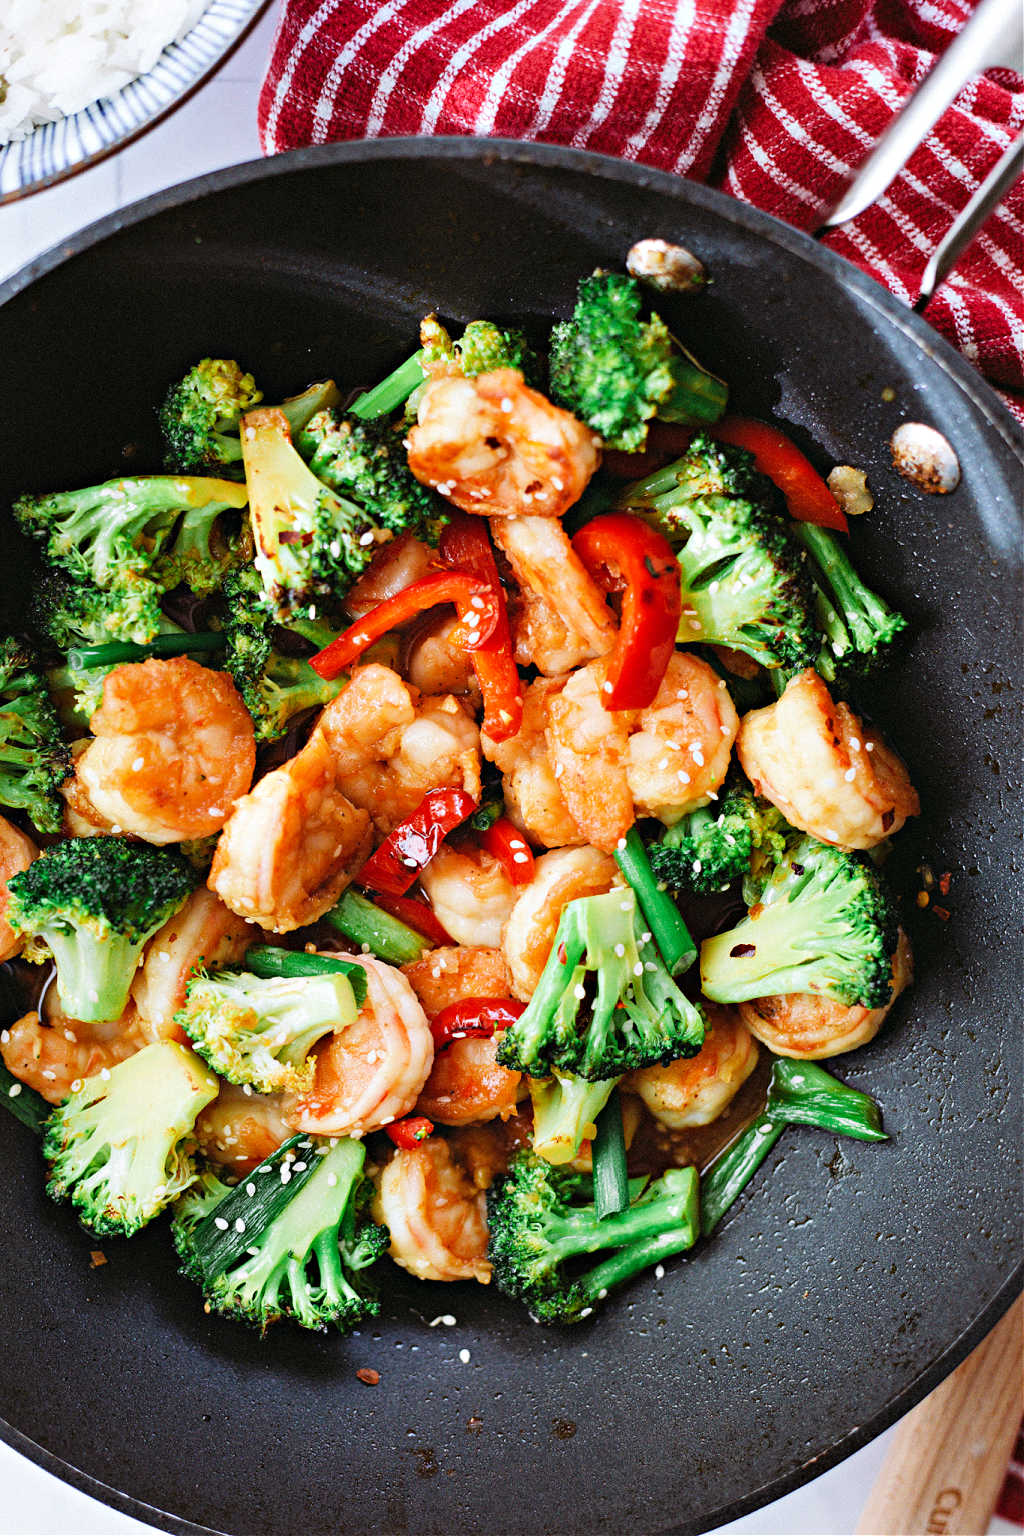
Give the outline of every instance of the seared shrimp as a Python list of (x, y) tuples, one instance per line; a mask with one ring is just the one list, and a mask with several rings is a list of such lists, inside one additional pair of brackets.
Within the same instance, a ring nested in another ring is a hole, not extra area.
[(110, 1022), (82, 1023), (55, 1011), (45, 1023), (35, 1010), (26, 1014), (0, 1033), (0, 1055), (12, 1075), (37, 1092), (50, 1104), (59, 1104), (85, 1080), (111, 1068), (139, 1051), (147, 1042), (140, 1030), (134, 1009), (130, 1007), (120, 1019)]
[(418, 422), (408, 434), (408, 462), (413, 475), (465, 510), (491, 516), (532, 512), (557, 519), (578, 500), (600, 461), (599, 441), (581, 422), (526, 385), (522, 375), (514, 369), (501, 369), (469, 379), (459, 376), (440, 377), (428, 382), (419, 401)]
[[(435, 1055), (431, 1071), (415, 1107), (417, 1113), (444, 1125), (463, 1126), (513, 1114), (520, 1093), (521, 1075), (497, 1065), (496, 1056), (501, 1031), (489, 1038), (469, 1037), (456, 1040)], [(430, 1019), (455, 1002), (468, 998), (509, 997), (510, 977), (499, 948), (439, 948), (403, 969)]]
[(726, 776), (739, 721), (727, 690), (707, 664), (691, 653), (675, 652), (652, 704), (643, 710), (607, 711), (602, 705), (605, 665), (598, 660), (575, 672), (548, 705), (549, 722), (546, 735), (559, 786), (572, 816), (592, 845), (611, 851), (632, 825), (637, 814), (657, 817), (669, 825), (713, 796)]
[(500, 862), (483, 849), (469, 844), (462, 846), (445, 843), (422, 871), (420, 881), (441, 924), (459, 945), (497, 947), (501, 941), (502, 930), (516, 900), (518, 892)]
[(838, 847), (867, 850), (901, 829), (907, 817), (919, 814), (920, 804), (904, 764), (873, 728), (862, 723), (845, 703), (834, 703), (825, 684), (813, 669), (808, 669), (790, 681), (783, 695), (772, 705), (745, 715), (736, 744), (740, 763), (758, 794), (770, 800), (794, 826)]
[(797, 993), (759, 998), (738, 1005), (738, 1012), (744, 1025), (777, 1055), (808, 1060), (823, 1059), (853, 1050), (870, 1042), (878, 1032), (893, 1002), (911, 982), (913, 973), (912, 954), (906, 934), (901, 930), (892, 965), (892, 996), (884, 1007), (873, 1009), (847, 1005), (821, 994)]
[(316, 731), (299, 754), (268, 774), (239, 802), (218, 843), (207, 884), (234, 913), (274, 932), (286, 932), (313, 922), (332, 906), (371, 849), (370, 823), (367, 812), (354, 806), (341, 790), (336, 759), (325, 738)]
[(709, 1124), (722, 1114), (757, 1065), (758, 1045), (733, 1009), (706, 1003), (708, 1027), (701, 1050), (694, 1057), (633, 1071), (622, 1080), (621, 1088), (639, 1096), (653, 1116), (670, 1129), (677, 1130)]
[(445, 786), (461, 787), (478, 799), (480, 792), (480, 745), (478, 728), (461, 701), (450, 695), (423, 699), (389, 668), (374, 663), (354, 670), (348, 685), (323, 711), (312, 738), (328, 743), (336, 765), (339, 784), (350, 801), (368, 810), (378, 831), (385, 835), (410, 815), (430, 789)]
[(343, 608), (354, 620), (360, 618), (384, 601), (396, 595), (407, 587), (428, 574), (436, 557), (431, 548), (410, 533), (403, 533), (379, 547), (370, 563), (350, 589), (343, 600)]
[(282, 1094), (246, 1094), (242, 1087), (222, 1081), (217, 1098), (202, 1110), (195, 1124), (195, 1134), (203, 1156), (231, 1173), (241, 1175), (250, 1172), (295, 1132), (282, 1116)]
[(426, 1016), (408, 980), (397, 970), (370, 957), (360, 957), (358, 962), (366, 972), (368, 995), (356, 1021), (324, 1040), (314, 1049), (315, 1069), (312, 1087), (306, 1092), (285, 1098), (284, 1115), (293, 1129), (326, 1136), (363, 1135), (409, 1113), (427, 1079), (433, 1060), (433, 1042)]
[(17, 874), (27, 869), (38, 855), (39, 850), (29, 837), (0, 815), (0, 963), (21, 952), (24, 942), (23, 936), (14, 932), (6, 918), (8, 900), (7, 881)]
[[(492, 526), (495, 541), (507, 556), (520, 589), (538, 600), (521, 611), (516, 641), (519, 658), (526, 664), (534, 664), (546, 675), (566, 671), (584, 661), (606, 654), (615, 644), (618, 626), (601, 592), (583, 566), (560, 522), (547, 516), (529, 515), (496, 519)], [(521, 655), (529, 640), (533, 648), (531, 655)]]
[(523, 1001), (529, 1001), (535, 991), (552, 946), (563, 908), (573, 899), (605, 893), (622, 881), (613, 857), (592, 847), (558, 849), (537, 859), (533, 879), (518, 898), (506, 925), (503, 946), (512, 981), (512, 994)]
[(168, 1039), (188, 1043), (186, 1034), (175, 1021), (175, 1014), (184, 1007), (187, 984), (192, 974), (200, 968), (212, 970), (241, 961), (247, 949), (259, 941), (259, 932), (250, 921), (235, 914), (211, 891), (200, 887), (150, 940), (132, 984), (131, 995), (138, 1012), (140, 1028), (148, 1043)]
[(122, 665), (113, 669), (104, 680), (103, 701), (89, 723), (95, 739), (77, 760), (75, 770), (95, 811), (124, 831), (157, 845), (205, 837), (219, 830), (229, 818), (237, 800), (248, 790), (256, 763), (253, 723), (229, 675), (203, 666), (186, 657)]
[(421, 619), (404, 640), (401, 650), (399, 669), (410, 685), (426, 696), (452, 694), (471, 698), (475, 704), (480, 696), (469, 653), (450, 642), (448, 637), (459, 622), (454, 613), (436, 610)]
[(513, 737), (499, 744), (483, 733), (481, 741), (485, 754), (502, 771), (504, 793), (508, 814), (513, 823), (530, 838), (549, 848), (585, 843), (586, 838), (571, 814), (561, 791), (549, 752), (545, 733), (550, 703), (564, 687), (564, 679), (538, 678), (524, 690), (523, 717), (519, 732)]
[(419, 1279), (444, 1281), (475, 1280), (486, 1283), (491, 1279), (491, 1266), (486, 1256), (488, 1237), (484, 1191), (475, 1189), (442, 1137), (432, 1137), (413, 1148), (398, 1150), (380, 1173), (373, 1209), (374, 1218), (388, 1227), (391, 1238), (389, 1252), (394, 1261)]
[[(116, 823), (99, 812), (90, 800), (84, 784), (77, 773), (73, 772), (58, 789), (65, 803), (62, 822), (62, 831), (65, 836), (80, 837), (115, 834)], [(76, 765), (81, 756), (92, 744), (93, 738), (89, 737), (71, 743), (72, 763)]]

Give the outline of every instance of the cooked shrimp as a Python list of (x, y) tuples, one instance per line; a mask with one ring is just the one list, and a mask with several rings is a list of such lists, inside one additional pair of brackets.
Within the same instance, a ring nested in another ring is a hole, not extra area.
[(0, 1033), (0, 1055), (12, 1075), (37, 1092), (50, 1104), (59, 1104), (86, 1079), (108, 1070), (137, 1052), (148, 1043), (141, 1032), (135, 1010), (130, 1007), (120, 1019), (110, 1022), (82, 1023), (55, 1011), (45, 1023), (37, 1011), (29, 1012)]
[(534, 666), (544, 675), (552, 677), (566, 674), (593, 657), (592, 648), (569, 628), (562, 617), (552, 605), (529, 587), (521, 586), (508, 592), (507, 602), (515, 659), (519, 667)]
[(228, 674), (211, 670), (184, 656), (117, 666), (104, 679), (103, 701), (89, 723), (95, 739), (77, 760), (75, 771), (95, 811), (122, 829), (156, 845), (208, 836), (223, 827), (238, 800), (249, 789), (256, 761), (253, 722)]
[[(65, 836), (82, 837), (112, 834), (117, 824), (99, 812), (90, 800), (84, 784), (77, 773), (73, 772), (58, 789), (65, 802), (62, 823), (62, 831)], [(75, 765), (92, 743), (93, 738), (89, 737), (74, 742), (71, 746), (72, 761)]]
[(459, 622), (454, 613), (437, 610), (423, 617), (409, 633), (401, 649), (399, 669), (410, 685), (425, 695), (453, 694), (477, 701), (479, 692), (469, 653), (450, 643), (448, 637)]
[(411, 1149), (399, 1149), (380, 1173), (373, 1208), (374, 1219), (388, 1226), (391, 1238), (389, 1253), (395, 1262), (419, 1279), (444, 1281), (475, 1280), (485, 1284), (491, 1279), (491, 1266), (486, 1257), (488, 1237), (484, 1191), (475, 1189), (442, 1137), (432, 1137)]
[(551, 759), (545, 734), (550, 702), (564, 687), (564, 679), (538, 678), (524, 690), (523, 717), (519, 732), (513, 737), (499, 744), (483, 733), (481, 741), (485, 754), (501, 770), (507, 811), (514, 824), (529, 837), (549, 848), (582, 844), (586, 838), (571, 814), (561, 791)]
[[(618, 626), (602, 594), (582, 564), (560, 522), (547, 516), (529, 515), (496, 519), (492, 526), (495, 541), (506, 554), (521, 590), (539, 598), (548, 610), (546, 618), (535, 605), (529, 612), (535, 652), (524, 659), (549, 675), (607, 653), (615, 643)], [(520, 629), (516, 645), (521, 648), (526, 638)], [(567, 667), (557, 665), (565, 656), (573, 656)]]
[[(435, 1055), (431, 1071), (415, 1107), (415, 1112), (441, 1124), (459, 1126), (482, 1122), (513, 1113), (520, 1093), (522, 1075), (497, 1065), (496, 1052), (501, 1036), (500, 1031), (490, 1038), (470, 1037), (458, 1039)], [(430, 1020), (454, 1002), (476, 997), (508, 998), (510, 986), (509, 971), (499, 948), (438, 948), (403, 969)]]
[(320, 738), (328, 744), (336, 764), (339, 784), (349, 799), (369, 812), (379, 833), (386, 834), (413, 812), (430, 788), (459, 786), (478, 799), (480, 792), (480, 741), (478, 728), (462, 702), (451, 695), (423, 699), (394, 672), (376, 663), (354, 669), (348, 686), (324, 709), (311, 740)]
[(500, 861), (484, 850), (471, 844), (444, 843), (421, 873), (420, 880), (438, 919), (458, 945), (498, 947), (501, 935), (518, 893)]
[(639, 1096), (653, 1116), (672, 1130), (708, 1125), (722, 1114), (757, 1065), (759, 1047), (734, 1010), (708, 1003), (706, 1007), (708, 1024), (703, 1046), (695, 1056), (631, 1072), (622, 1081), (622, 1088)]
[(492, 516), (532, 512), (557, 519), (579, 499), (600, 460), (599, 441), (581, 422), (526, 385), (522, 375), (514, 369), (501, 369), (469, 379), (459, 376), (439, 377), (426, 384), (418, 408), (418, 422), (409, 433), (408, 462), (413, 475), (465, 510)]
[(560, 849), (537, 858), (533, 879), (518, 898), (506, 925), (503, 946), (512, 980), (512, 994), (527, 1002), (533, 995), (550, 952), (563, 908), (573, 899), (605, 893), (622, 882), (614, 858), (592, 847)]
[(141, 1031), (149, 1043), (169, 1039), (187, 1043), (187, 1036), (173, 1018), (184, 1006), (187, 982), (198, 968), (212, 970), (241, 961), (247, 949), (259, 941), (259, 931), (250, 920), (236, 915), (211, 891), (200, 887), (150, 940), (132, 984), (131, 995), (138, 1012)]
[(202, 1110), (195, 1124), (195, 1135), (203, 1156), (235, 1175), (249, 1173), (295, 1132), (282, 1116), (282, 1094), (246, 1094), (242, 1087), (222, 1081), (217, 1098)]
[(770, 800), (794, 826), (838, 847), (867, 850), (901, 829), (907, 817), (919, 814), (920, 804), (902, 760), (888, 748), (878, 732), (866, 725), (843, 703), (834, 703), (823, 680), (810, 668), (791, 680), (782, 696), (772, 705), (745, 715), (737, 742), (738, 758), (758, 794)]
[(21, 952), (24, 942), (23, 936), (14, 932), (8, 923), (6, 917), (8, 898), (7, 881), (17, 874), (27, 869), (38, 855), (39, 850), (29, 837), (0, 815), (0, 963)]
[(570, 813), (592, 845), (611, 851), (639, 815), (656, 816), (669, 825), (711, 798), (725, 778), (739, 721), (727, 690), (706, 663), (688, 652), (675, 652), (652, 704), (643, 710), (607, 711), (602, 704), (605, 668), (600, 660), (573, 673), (561, 691), (549, 701), (546, 737), (560, 788)]
[(207, 884), (231, 911), (274, 932), (286, 932), (313, 922), (332, 906), (368, 853), (372, 844), (368, 813), (354, 806), (341, 790), (336, 759), (324, 736), (315, 732), (299, 754), (270, 772), (238, 804), (219, 840)]
[(530, 1147), (532, 1134), (532, 1115), (519, 1110), (508, 1118), (453, 1129), (446, 1138), (456, 1160), (465, 1170), (473, 1186), (480, 1190), (487, 1190), (498, 1175), (507, 1172), (511, 1159), (518, 1151)]
[(871, 1041), (878, 1032), (893, 1002), (911, 982), (913, 974), (912, 954), (907, 936), (901, 931), (892, 966), (892, 996), (884, 1007), (873, 1009), (847, 1005), (821, 994), (797, 993), (760, 998), (739, 1004), (738, 1011), (744, 1025), (777, 1055), (808, 1060), (823, 1059), (859, 1048)]
[(433, 1042), (426, 1016), (408, 980), (398, 970), (366, 956), (357, 960), (366, 972), (369, 993), (356, 1021), (321, 1042), (315, 1049), (315, 1073), (312, 1087), (304, 1094), (287, 1096), (284, 1105), (285, 1118), (295, 1130), (327, 1136), (357, 1135), (361, 1136), (409, 1113), (428, 1077), (433, 1059)]
[(380, 547), (365, 570), (349, 590), (343, 601), (344, 610), (354, 619), (359, 619), (382, 602), (404, 590), (429, 572), (436, 558), (434, 550), (410, 533), (402, 533)]

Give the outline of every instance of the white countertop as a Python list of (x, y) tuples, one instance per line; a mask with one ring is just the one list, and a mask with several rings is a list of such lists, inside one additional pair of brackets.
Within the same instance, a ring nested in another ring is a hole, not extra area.
[[(268, 59), (274, 28), (275, 6), (218, 74), (179, 110), (120, 153), (60, 185), (0, 209), (0, 279), (79, 228), (139, 198), (213, 169), (259, 157), (256, 115), (258, 89)], [(115, 1511), (64, 1484), (0, 1443), (0, 1536), (145, 1536), (152, 1528)], [(725, 1536), (852, 1536), (869, 1490), (880, 1467), (893, 1431), (889, 1431), (851, 1458), (798, 1491), (748, 1517), (718, 1529)], [(996, 1519), (990, 1535), (1020, 1536), (1016, 1527)]]

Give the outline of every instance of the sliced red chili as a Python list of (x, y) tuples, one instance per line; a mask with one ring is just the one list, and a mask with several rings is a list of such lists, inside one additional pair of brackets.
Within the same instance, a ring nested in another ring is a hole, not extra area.
[(499, 617), (488, 637), (471, 651), (471, 660), (483, 697), (484, 708), (483, 731), (495, 741), (505, 741), (518, 733), (522, 719), (523, 698), (521, 683), (513, 652), (511, 632), (497, 565), (484, 519), (457, 511), (452, 513), (440, 536), (439, 556), (446, 565), (467, 572), (488, 587)]
[(422, 900), (375, 891), (373, 898), (375, 905), (411, 928), (437, 946), (452, 946), (455, 942), (442, 925), (431, 908)]
[(471, 651), (488, 642), (504, 613), (503, 603), (488, 584), (463, 571), (451, 570), (433, 573), (411, 584), (392, 597), (386, 599), (354, 623), (326, 648), (310, 659), (310, 665), (323, 678), (332, 680), (379, 638), (428, 609), (443, 603), (455, 603), (460, 623), (449, 635), (451, 642)]
[(432, 1134), (434, 1130), (433, 1122), (425, 1117), (405, 1117), (384, 1127), (386, 1133), (395, 1145), (402, 1149), (413, 1149)]
[(665, 537), (634, 515), (625, 512), (602, 515), (583, 526), (573, 539), (573, 548), (596, 583), (606, 591), (622, 591), (621, 619), (617, 643), (607, 660), (602, 704), (609, 710), (644, 708), (653, 702), (674, 650), (681, 609), (680, 571), (672, 549)]
[(511, 1026), (526, 1010), (526, 1004), (515, 999), (471, 997), (456, 1002), (445, 1008), (432, 1019), (430, 1026), (436, 1053), (444, 1050), (458, 1039), (472, 1037), (490, 1037), (498, 1030)]
[(827, 485), (810, 462), (785, 433), (773, 425), (742, 416), (728, 416), (707, 430), (718, 440), (744, 448), (753, 453), (757, 468), (778, 486), (785, 497), (792, 518), (845, 533), (849, 531), (847, 520)]
[(403, 896), (437, 851), (446, 836), (476, 810), (477, 802), (467, 791), (455, 788), (439, 788), (428, 792), (409, 818), (392, 831), (356, 874), (355, 881), (373, 891), (393, 896)]
[(501, 817), (479, 835), (481, 846), (501, 863), (513, 885), (524, 885), (530, 883), (534, 875), (535, 861), (532, 851), (521, 833), (508, 818)]

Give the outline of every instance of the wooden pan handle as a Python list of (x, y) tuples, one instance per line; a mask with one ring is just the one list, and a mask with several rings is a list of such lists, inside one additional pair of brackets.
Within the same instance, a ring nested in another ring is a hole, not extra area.
[(1024, 1298), (1020, 1298), (973, 1353), (901, 1422), (856, 1530), (860, 1536), (985, 1536), (999, 1493), (1022, 1416), (1022, 1330), (1024, 1326)]

